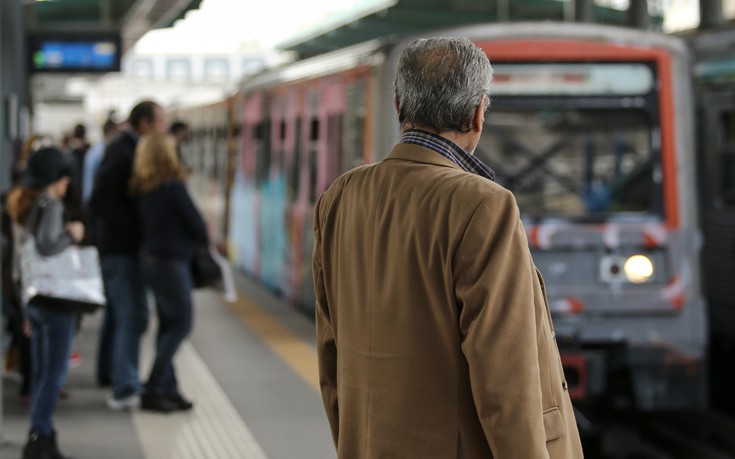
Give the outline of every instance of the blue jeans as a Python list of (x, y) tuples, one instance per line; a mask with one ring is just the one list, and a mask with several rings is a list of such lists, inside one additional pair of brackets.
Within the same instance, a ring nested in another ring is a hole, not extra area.
[(173, 358), (183, 340), (191, 332), (193, 321), (192, 290), (192, 282), (189, 261), (184, 259), (162, 259), (146, 258), (144, 262), (144, 270), (148, 284), (152, 290), (155, 298), (159, 326), (156, 344), (156, 355), (150, 375), (145, 387), (146, 394), (158, 396), (173, 396), (178, 394), (177, 381), (173, 364)]
[(52, 307), (45, 307), (38, 305), (28, 306), (27, 312), (32, 331), (31, 344), (31, 403), (30, 407), (31, 429), (38, 431), (41, 435), (49, 435), (53, 429), (52, 416), (58, 402), (60, 391), (65, 381), (68, 368), (69, 359), (77, 314)]
[(112, 388), (113, 398), (121, 399), (140, 392), (141, 388), (138, 369), (139, 363), (140, 340), (147, 327), (148, 315), (145, 286), (139, 259), (135, 257), (120, 255), (101, 255), (100, 261), (107, 301), (98, 357), (98, 379), (102, 382), (109, 378)]

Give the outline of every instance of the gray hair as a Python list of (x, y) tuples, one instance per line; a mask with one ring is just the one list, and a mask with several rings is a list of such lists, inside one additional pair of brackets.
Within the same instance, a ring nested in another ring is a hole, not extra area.
[(488, 93), (493, 75), (493, 70), (486, 54), (470, 40), (464, 37), (437, 37), (416, 40), (406, 47), (399, 58), (395, 80), (395, 95), (398, 101), (398, 113), (401, 126), (414, 124), (426, 126), (440, 132), (449, 131), (470, 132), (474, 111)]

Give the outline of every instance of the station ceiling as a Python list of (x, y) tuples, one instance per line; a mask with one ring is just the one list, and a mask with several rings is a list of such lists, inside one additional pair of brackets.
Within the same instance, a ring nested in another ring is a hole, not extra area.
[(169, 27), (177, 20), (182, 18), (188, 11), (198, 8), (202, 0), (23, 0), (26, 7), (27, 29), (30, 34), (50, 32), (120, 32), (122, 39), (123, 52), (127, 51), (147, 32), (152, 29)]
[[(363, 0), (357, 2), (357, 6), (343, 15), (327, 19), (316, 28), (280, 44), (279, 49), (294, 51), (301, 57), (307, 57), (334, 50), (371, 39), (394, 34), (408, 35), (434, 29), (474, 24), (482, 22), (496, 22), (541, 20), (564, 21), (569, 13), (564, 6), (573, 3), (554, 0)], [(597, 23), (616, 25), (626, 25), (628, 21), (627, 11), (595, 6), (592, 12), (593, 21)], [(652, 18), (654, 23), (659, 22), (661, 18)]]

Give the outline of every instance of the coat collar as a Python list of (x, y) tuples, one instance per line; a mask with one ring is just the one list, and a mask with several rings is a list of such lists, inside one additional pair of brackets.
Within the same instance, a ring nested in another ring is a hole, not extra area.
[(394, 160), (403, 160), (421, 163), (454, 168), (461, 170), (459, 166), (449, 159), (430, 149), (419, 145), (403, 143), (398, 143), (383, 161)]

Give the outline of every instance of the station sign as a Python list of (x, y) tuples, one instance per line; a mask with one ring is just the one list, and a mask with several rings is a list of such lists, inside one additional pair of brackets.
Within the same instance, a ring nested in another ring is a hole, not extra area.
[(120, 71), (121, 53), (122, 53), (120, 35), (113, 33), (81, 33), (77, 34), (66, 33), (62, 34), (45, 34), (31, 35), (28, 42), (30, 71), (34, 73), (104, 73)]

